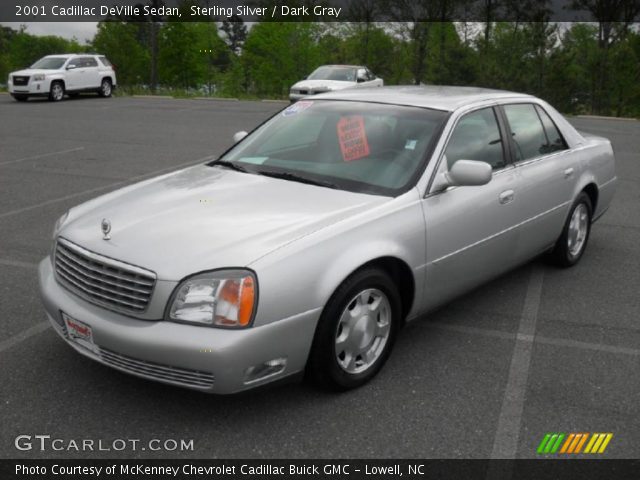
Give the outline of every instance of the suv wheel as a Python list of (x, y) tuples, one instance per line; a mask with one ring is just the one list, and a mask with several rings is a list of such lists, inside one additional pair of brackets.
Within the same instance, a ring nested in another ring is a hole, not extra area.
[(98, 94), (102, 97), (107, 98), (111, 96), (112, 92), (112, 84), (110, 79), (106, 78), (104, 80), (103, 78)]
[(56, 81), (51, 84), (49, 95), (49, 101), (61, 101), (64, 97), (65, 92), (63, 83), (59, 81)]

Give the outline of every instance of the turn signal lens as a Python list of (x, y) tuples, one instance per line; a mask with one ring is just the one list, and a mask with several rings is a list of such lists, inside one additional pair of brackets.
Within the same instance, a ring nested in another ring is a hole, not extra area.
[(247, 276), (240, 279), (232, 279), (225, 280), (218, 295), (218, 303), (216, 309), (215, 324), (226, 326), (247, 326), (252, 318), (255, 292), (254, 282), (252, 276)]

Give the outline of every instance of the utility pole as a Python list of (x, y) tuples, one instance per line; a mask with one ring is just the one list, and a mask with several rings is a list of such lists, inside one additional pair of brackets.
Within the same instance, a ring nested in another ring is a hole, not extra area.
[[(157, 77), (158, 55), (158, 33), (157, 28), (156, 17), (154, 14), (151, 18), (151, 89), (152, 93), (156, 93), (158, 79)], [(152, 0), (152, 6), (156, 12), (158, 8), (158, 0)]]
[[(212, 70), (212, 58), (211, 51), (213, 47), (212, 42), (212, 38), (211, 25), (207, 25), (207, 29), (208, 43), (209, 51), (207, 57), (206, 55), (207, 61), (207, 96), (211, 96), (211, 90), (212, 84), (211, 86)], [(210, 0), (206, 0), (207, 13), (209, 12), (210, 4)], [(211, 21), (211, 19), (208, 20)]]

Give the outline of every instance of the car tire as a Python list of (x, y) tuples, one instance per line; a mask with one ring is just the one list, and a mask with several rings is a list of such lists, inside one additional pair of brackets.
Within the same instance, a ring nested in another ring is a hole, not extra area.
[(16, 94), (12, 94), (12, 96), (15, 100), (20, 102), (24, 102), (28, 100), (28, 95)]
[(392, 349), (401, 320), (401, 301), (396, 285), (384, 271), (376, 268), (366, 268), (355, 273), (343, 282), (334, 293), (326, 305), (317, 327), (307, 365), (307, 377), (323, 388), (338, 391), (343, 391), (359, 387), (373, 378), (385, 363)]
[(590, 198), (585, 192), (581, 192), (574, 202), (564, 226), (562, 233), (552, 251), (550, 256), (553, 263), (561, 267), (570, 267), (578, 263), (582, 256), (586, 248), (590, 233), (592, 218), (592, 204)]
[(101, 97), (106, 98), (111, 97), (112, 93), (112, 83), (110, 79), (106, 78), (102, 80), (100, 88), (98, 91), (98, 93)]
[(51, 83), (48, 100), (57, 102), (63, 100), (65, 93), (64, 84), (59, 81), (55, 81)]

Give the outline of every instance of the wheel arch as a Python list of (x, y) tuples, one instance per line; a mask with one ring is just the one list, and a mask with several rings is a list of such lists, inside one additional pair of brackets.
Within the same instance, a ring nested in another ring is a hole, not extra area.
[(401, 300), (402, 318), (404, 322), (412, 308), (415, 298), (415, 279), (411, 269), (407, 263), (398, 257), (390, 256), (384, 256), (373, 259), (364, 264), (352, 272), (347, 278), (358, 271), (367, 268), (379, 268), (389, 275), (396, 285), (397, 285)]
[(597, 208), (598, 203), (599, 191), (597, 186), (594, 182), (590, 182), (582, 188), (581, 192), (585, 192), (588, 195), (591, 202), (592, 212), (595, 213)]

